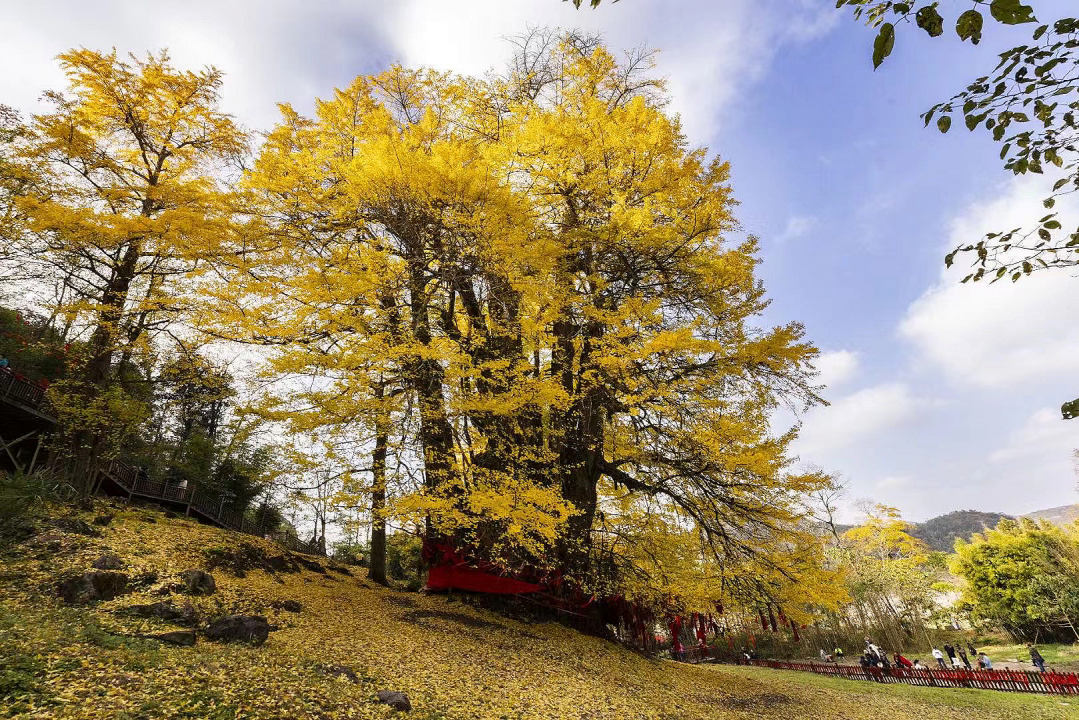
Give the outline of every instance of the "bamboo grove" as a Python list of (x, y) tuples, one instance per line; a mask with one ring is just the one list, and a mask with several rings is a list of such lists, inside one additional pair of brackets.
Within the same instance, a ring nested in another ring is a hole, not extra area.
[(8, 116), (2, 141), (5, 281), (35, 287), (40, 307), (81, 329), (87, 339), (76, 373), (49, 390), (65, 418), (73, 473), (109, 451), (109, 428), (124, 411), (114, 388), (120, 361), (153, 356), (162, 337), (215, 344), (259, 359), (258, 388), (248, 407), (290, 440), (294, 464), (337, 469), (343, 492), (372, 513), (372, 577), (382, 576), (387, 523), (410, 527), (501, 567), (554, 574), (590, 594), (619, 595), (656, 607), (692, 612), (776, 606), (797, 622), (838, 601), (839, 585), (821, 560), (822, 540), (808, 525), (807, 497), (830, 484), (824, 474), (795, 472), (788, 449), (796, 430), (773, 432), (775, 410), (815, 405), (814, 350), (798, 324), (759, 327), (766, 301), (754, 239), (731, 241), (738, 229), (728, 164), (689, 144), (646, 52), (617, 57), (593, 38), (536, 31), (518, 39), (508, 68), (480, 79), (398, 66), (356, 80), (315, 102), (311, 115), (281, 104), (279, 123), (264, 134), (248, 134), (219, 108), (220, 71), (180, 72), (164, 54), (127, 60), (82, 49), (61, 56), (71, 91), (49, 94), (54, 110), (23, 123)]

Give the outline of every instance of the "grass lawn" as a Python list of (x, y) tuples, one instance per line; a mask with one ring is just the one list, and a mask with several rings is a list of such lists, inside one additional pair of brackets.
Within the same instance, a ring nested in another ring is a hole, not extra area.
[[(759, 668), (689, 665), (645, 657), (612, 643), (551, 624), (518, 622), (444, 597), (392, 591), (372, 586), (358, 569), (305, 570), (292, 572), (249, 569), (240, 574), (210, 566), (210, 559), (243, 549), (245, 557), (282, 555), (271, 542), (201, 526), (191, 521), (144, 510), (120, 509), (99, 538), (72, 534), (42, 525), (36, 536), (0, 549), (0, 717), (134, 719), (165, 718), (290, 718), (389, 718), (394, 712), (374, 699), (382, 688), (407, 692), (413, 705), (411, 720), (540, 720), (558, 718), (598, 720), (756, 720), (801, 718), (847, 720), (988, 720), (1079, 718), (1079, 700), (974, 690), (954, 690), (882, 685)], [(193, 647), (176, 647), (139, 637), (177, 628), (163, 621), (137, 619), (123, 613), (127, 606), (165, 600), (188, 607), (204, 621), (230, 613), (262, 614), (278, 628), (260, 648), (200, 641)], [(65, 606), (55, 595), (57, 579), (84, 572), (105, 552), (119, 554), (130, 577), (139, 581), (133, 592), (93, 605)], [(192, 568), (212, 570), (218, 591), (204, 598), (177, 595), (174, 586), (178, 572)], [(301, 603), (299, 614), (278, 609), (284, 599)]]
[[(1009, 667), (1015, 669), (1031, 670), (1036, 669), (1030, 661), (1029, 652), (1024, 644), (1009, 644), (1005, 645), (996, 645), (978, 646), (978, 651), (984, 651), (992, 660), (995, 668)], [(1041, 644), (1036, 647), (1045, 659), (1047, 668), (1065, 671), (1079, 672), (1079, 644)]]

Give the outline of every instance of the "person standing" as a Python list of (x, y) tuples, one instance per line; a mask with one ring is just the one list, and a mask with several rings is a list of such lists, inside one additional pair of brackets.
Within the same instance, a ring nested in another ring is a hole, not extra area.
[(945, 665), (943, 653), (937, 648), (933, 646), (932, 651), (932, 656), (936, 659), (940, 669), (947, 669), (947, 666)]
[(970, 657), (975, 658), (979, 657), (979, 653), (972, 644), (969, 640), (967, 644), (967, 649)]
[(979, 656), (978, 662), (979, 666), (987, 670), (992, 670), (992, 662), (983, 651)]
[(1034, 646), (1028, 644), (1028, 646), (1032, 663), (1038, 668), (1040, 672), (1045, 673), (1046, 671), (1044, 658)]
[(948, 644), (943, 647), (945, 653), (948, 657), (950, 662), (953, 666), (956, 664), (956, 652), (954, 646)]
[(967, 670), (972, 670), (973, 668), (966, 653), (960, 647), (957, 651), (960, 658), (965, 666)]
[(834, 651), (835, 660), (838, 663), (842, 661), (844, 657), (844, 653), (842, 648), (837, 646)]

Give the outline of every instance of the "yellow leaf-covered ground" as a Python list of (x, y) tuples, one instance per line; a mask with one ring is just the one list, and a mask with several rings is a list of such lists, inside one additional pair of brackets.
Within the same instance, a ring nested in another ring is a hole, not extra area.
[[(753, 668), (685, 665), (645, 658), (610, 643), (554, 625), (520, 623), (442, 597), (389, 591), (368, 585), (361, 570), (281, 572), (250, 570), (241, 578), (223, 567), (213, 570), (219, 592), (195, 599), (166, 593), (180, 570), (208, 567), (208, 551), (231, 551), (246, 545), (274, 556), (283, 554), (274, 544), (146, 510), (121, 509), (99, 538), (46, 529), (3, 552), (0, 574), (0, 699), (0, 714), (15, 717), (125, 718), (383, 718), (394, 713), (373, 700), (377, 689), (406, 691), (418, 718), (679, 718), (980, 718), (1079, 718), (1079, 700), (985, 692), (885, 686)], [(264, 615), (280, 628), (259, 648), (199, 642), (194, 648), (173, 647), (135, 636), (176, 628), (160, 621), (132, 619), (116, 612), (129, 605), (161, 601), (190, 602), (205, 620), (234, 611)], [(85, 571), (106, 551), (122, 556), (128, 575), (144, 580), (138, 591), (93, 606), (67, 607), (54, 594), (58, 578)], [(297, 614), (275, 609), (274, 603), (296, 599), (304, 608)], [(104, 508), (79, 515), (89, 521)]]

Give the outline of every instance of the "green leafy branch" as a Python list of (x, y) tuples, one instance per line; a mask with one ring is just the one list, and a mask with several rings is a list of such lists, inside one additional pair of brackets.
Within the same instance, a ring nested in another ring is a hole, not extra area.
[[(939, 11), (939, 2), (911, 2), (891, 0), (837, 0), (836, 7), (852, 6), (855, 20), (864, 19), (867, 25), (878, 30), (873, 49), (873, 67), (878, 68), (892, 52), (895, 45), (897, 23), (914, 23), (933, 38), (944, 34), (945, 20)], [(976, 45), (981, 41), (985, 18), (979, 7), (987, 7), (991, 17), (1001, 24), (1012, 25), (1035, 22), (1034, 9), (1018, 0), (972, 0), (973, 7), (960, 14), (955, 21), (955, 31), (960, 39)]]
[[(939, 131), (948, 133), (954, 116), (962, 117), (968, 130), (985, 129), (1001, 147), (1000, 155), (1005, 167), (1017, 175), (1054, 171), (1059, 175), (1049, 196), (1042, 201), (1046, 210), (1053, 210), (1059, 197), (1079, 191), (1079, 120), (1079, 19), (1061, 19), (1051, 26), (1041, 25), (1032, 36), (1036, 44), (1022, 45), (1003, 52), (993, 75), (976, 79), (967, 89), (946, 102), (934, 106), (921, 116), (927, 126), (935, 117)], [(995, 281), (1009, 275), (1013, 281), (1038, 269), (1071, 266), (1079, 262), (1079, 229), (1066, 233), (1055, 211), (1043, 216), (1034, 227), (987, 234), (981, 242), (958, 247), (944, 258), (949, 267), (959, 252), (974, 252), (976, 271), (964, 278), (964, 282), (989, 276)]]

